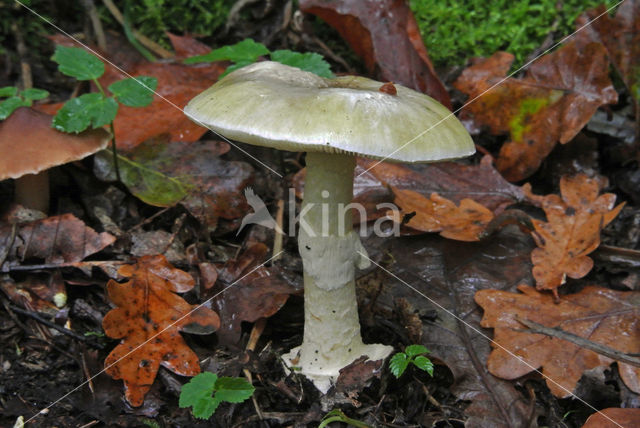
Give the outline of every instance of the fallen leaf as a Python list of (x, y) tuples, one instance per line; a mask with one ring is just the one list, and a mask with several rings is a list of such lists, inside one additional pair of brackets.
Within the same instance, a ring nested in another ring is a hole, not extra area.
[(640, 426), (640, 409), (628, 408), (606, 408), (590, 416), (582, 427), (583, 428), (632, 428)]
[(219, 313), (223, 323), (217, 334), (221, 343), (236, 344), (240, 338), (241, 321), (254, 322), (261, 318), (269, 317), (277, 312), (285, 303), (290, 295), (298, 291), (282, 278), (275, 267), (266, 267), (262, 264), (266, 257), (269, 250), (264, 244), (256, 243), (251, 246), (236, 259), (228, 262), (218, 271), (217, 283), (207, 291), (206, 296), (216, 296), (211, 302), (211, 306)]
[(211, 51), (210, 47), (188, 35), (180, 36), (170, 33), (166, 33), (175, 51), (175, 59), (180, 61), (192, 56), (201, 55), (205, 54)]
[(51, 264), (57, 264), (78, 262), (110, 245), (115, 241), (115, 237), (105, 232), (97, 233), (83, 222), (71, 214), (65, 214), (14, 226), (9, 224), (0, 224), (0, 254), (7, 254), (5, 263), (11, 266), (20, 264), (29, 259), (39, 259)]
[[(494, 328), (494, 348), (487, 362), (489, 371), (494, 375), (504, 379), (515, 379), (541, 367), (548, 387), (555, 396), (563, 398), (570, 396), (583, 372), (597, 367), (610, 365), (614, 360), (555, 337), (527, 333), (518, 318), (529, 320), (545, 326), (560, 329), (625, 353), (635, 354), (640, 352), (640, 294), (636, 292), (622, 292), (590, 286), (575, 294), (563, 296), (556, 301), (552, 295), (540, 293), (532, 287), (522, 285), (517, 288), (523, 293), (514, 293), (498, 290), (481, 290), (476, 293), (475, 300), (485, 310), (481, 325), (486, 328)], [(620, 376), (627, 387), (636, 393), (640, 393), (640, 368), (618, 361)], [(516, 354), (521, 360), (510, 354)]]
[(535, 230), (532, 234), (538, 247), (531, 253), (531, 259), (534, 265), (533, 273), (538, 290), (552, 290), (557, 297), (557, 288), (564, 284), (567, 276), (575, 279), (582, 278), (593, 268), (593, 261), (588, 255), (600, 245), (600, 231), (615, 218), (625, 204), (623, 202), (614, 208), (616, 196), (609, 193), (598, 196), (600, 188), (597, 180), (589, 178), (585, 175), (581, 174), (571, 177), (562, 177), (560, 181), (561, 197), (553, 194), (543, 197), (532, 195), (529, 184), (522, 187), (529, 199), (540, 205), (546, 214), (547, 222), (532, 219)]
[(585, 29), (576, 34), (578, 42), (586, 44), (590, 41), (599, 42), (605, 46), (610, 60), (637, 103), (640, 101), (640, 89), (638, 85), (640, 81), (640, 3), (636, 0), (627, 0), (621, 3), (613, 16), (608, 14), (603, 4), (580, 15), (576, 21), (576, 27)]
[[(489, 375), (484, 364), (491, 350), (489, 340), (472, 329), (480, 330), (480, 315), (474, 300), (475, 293), (479, 290), (490, 287), (509, 289), (519, 283), (532, 281), (529, 258), (533, 244), (529, 236), (512, 227), (500, 231), (490, 239), (472, 244), (444, 239), (436, 235), (422, 235), (395, 239), (380, 255), (390, 254), (395, 261), (390, 269), (396, 277), (388, 276), (378, 300), (380, 306), (391, 307), (396, 299), (405, 298), (418, 312), (423, 320), (421, 344), (431, 351), (429, 357), (443, 362), (452, 371), (454, 382), (449, 388), (458, 399), (470, 402), (463, 412), (468, 418), (464, 426), (474, 427), (517, 428), (529, 427), (530, 417), (529, 398), (517, 390), (513, 383)], [(457, 320), (452, 314), (458, 316), (462, 321)]]
[(186, 344), (179, 331), (189, 325), (198, 325), (197, 331), (203, 334), (209, 334), (219, 328), (220, 322), (217, 314), (206, 307), (190, 305), (175, 293), (183, 293), (193, 288), (194, 280), (190, 275), (170, 265), (163, 256), (142, 256), (135, 265), (125, 265), (118, 270), (120, 274), (131, 279), (127, 282), (120, 284), (112, 280), (106, 285), (109, 298), (116, 307), (106, 314), (103, 321), (103, 327), (106, 335), (116, 339), (122, 339), (105, 360), (105, 371), (115, 379), (123, 379), (125, 386), (125, 395), (128, 402), (135, 407), (142, 405), (146, 392), (150, 389), (160, 365), (178, 374), (185, 376), (194, 376), (200, 372), (198, 357)]
[(378, 80), (394, 82), (428, 94), (449, 108), (451, 108), (450, 98), (444, 86), (437, 76), (425, 48), (415, 19), (407, 3), (403, 0), (330, 1), (322, 0), (300, 0), (300, 9), (304, 12), (316, 15), (336, 29), (358, 55), (363, 58), (369, 73), (375, 73)]
[(500, 51), (487, 59), (483, 59), (465, 70), (454, 84), (456, 88), (468, 94), (470, 102), (463, 110), (461, 117), (464, 122), (471, 122), (471, 128), (488, 127), (492, 134), (509, 134), (509, 141), (504, 144), (496, 161), (497, 169), (510, 181), (519, 181), (533, 174), (557, 142), (565, 143), (571, 140), (586, 124), (599, 106), (617, 102), (617, 94), (608, 76), (609, 66), (604, 47), (596, 42), (579, 48), (572, 42), (549, 54), (542, 57), (532, 64), (523, 79), (504, 78), (513, 60), (512, 55)]
[(7, 276), (0, 277), (0, 288), (14, 304), (26, 309), (55, 316), (66, 303), (67, 299), (67, 294), (64, 282), (59, 272), (49, 275), (31, 275), (23, 281), (16, 283), (14, 280)]
[(395, 197), (394, 203), (401, 209), (399, 218), (392, 218), (397, 222), (402, 222), (404, 216), (410, 213), (416, 213), (405, 225), (414, 229), (425, 232), (439, 232), (442, 237), (463, 241), (477, 241), (487, 225), (493, 218), (493, 213), (482, 205), (470, 199), (463, 199), (458, 206), (454, 202), (442, 197), (436, 193), (432, 193), (428, 198), (414, 191), (398, 189), (392, 187)]

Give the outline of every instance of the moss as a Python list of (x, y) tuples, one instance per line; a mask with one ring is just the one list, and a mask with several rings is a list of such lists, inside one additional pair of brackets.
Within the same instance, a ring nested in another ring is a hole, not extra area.
[(436, 66), (448, 66), (465, 63), (468, 58), (476, 56), (489, 56), (499, 50), (507, 51), (515, 55), (514, 69), (520, 67), (530, 53), (539, 48), (549, 33), (554, 32), (554, 42), (574, 31), (574, 21), (579, 14), (604, 2), (609, 8), (618, 2), (614, 0), (565, 0), (561, 2), (554, 0), (496, 0), (489, 2), (482, 0), (411, 0), (410, 5), (416, 17), (422, 36), (431, 58)]
[[(115, 0), (114, 2), (123, 13), (127, 12), (133, 28), (139, 31), (151, 39), (159, 42), (166, 47), (169, 47), (166, 31), (181, 35), (185, 33), (201, 36), (210, 36), (224, 24), (234, 0)], [(106, 9), (102, 8), (100, 17), (114, 26), (119, 26)]]

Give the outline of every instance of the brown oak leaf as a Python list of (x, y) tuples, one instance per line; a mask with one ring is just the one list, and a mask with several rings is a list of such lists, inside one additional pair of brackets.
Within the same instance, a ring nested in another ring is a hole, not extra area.
[(571, 140), (586, 124), (599, 106), (617, 102), (617, 94), (608, 76), (609, 64), (605, 48), (600, 43), (591, 43), (580, 47), (572, 42), (553, 52), (542, 57), (531, 65), (524, 78), (505, 78), (514, 56), (503, 52), (498, 52), (489, 58), (481, 60), (465, 70), (453, 85), (469, 95), (469, 103), (463, 110), (461, 118), (471, 128), (488, 127), (493, 134), (509, 133), (509, 141), (502, 146), (496, 164), (499, 171), (510, 181), (519, 181), (533, 174), (557, 142), (565, 143)]
[(548, 222), (532, 219), (535, 231), (532, 235), (538, 247), (532, 252), (531, 259), (534, 265), (532, 272), (539, 290), (552, 290), (557, 297), (557, 288), (565, 283), (567, 276), (575, 279), (584, 277), (593, 267), (593, 261), (588, 255), (600, 245), (600, 231), (616, 217), (624, 205), (624, 202), (614, 208), (616, 196), (609, 193), (598, 196), (600, 186), (597, 180), (589, 178), (585, 175), (581, 174), (571, 177), (562, 177), (560, 181), (561, 197), (554, 194), (542, 197), (533, 195), (529, 183), (522, 186), (529, 199), (543, 208)]
[[(475, 295), (475, 300), (485, 310), (481, 326), (494, 329), (493, 349), (487, 363), (489, 371), (495, 376), (505, 379), (515, 379), (541, 367), (548, 387), (555, 396), (564, 398), (570, 395), (584, 371), (597, 367), (610, 365), (614, 360), (565, 340), (545, 335), (528, 333), (519, 319), (529, 320), (547, 327), (557, 328), (625, 353), (635, 354), (640, 352), (640, 292), (623, 292), (592, 286), (587, 287), (577, 294), (562, 296), (557, 302), (551, 294), (541, 293), (526, 285), (521, 285), (517, 288), (523, 293), (514, 293), (498, 290), (480, 290)], [(620, 375), (627, 387), (636, 393), (640, 392), (640, 368), (618, 361)]]
[(208, 334), (219, 328), (220, 322), (218, 315), (210, 309), (189, 304), (175, 293), (183, 293), (194, 287), (194, 279), (187, 273), (175, 268), (161, 255), (141, 257), (135, 265), (125, 265), (119, 269), (118, 274), (131, 278), (128, 282), (121, 284), (111, 280), (107, 285), (108, 296), (117, 307), (106, 314), (103, 321), (104, 332), (110, 337), (123, 340), (105, 359), (105, 371), (115, 379), (124, 380), (126, 400), (133, 406), (140, 406), (152, 384), (160, 365), (180, 375), (187, 376), (194, 376), (200, 372), (198, 357), (187, 345), (180, 334), (180, 330), (187, 325), (198, 325), (200, 334)]
[(402, 221), (402, 214), (407, 214), (415, 212), (406, 225), (416, 230), (427, 232), (439, 232), (442, 237), (463, 241), (479, 241), (479, 235), (493, 218), (493, 213), (487, 208), (471, 199), (464, 198), (459, 205), (433, 192), (429, 198), (415, 191), (398, 189), (392, 187), (395, 197), (394, 203), (401, 208), (400, 218), (394, 218), (394, 221)]

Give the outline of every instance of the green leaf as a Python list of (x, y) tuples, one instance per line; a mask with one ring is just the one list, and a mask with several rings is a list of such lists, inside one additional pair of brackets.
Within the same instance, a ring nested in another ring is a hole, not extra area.
[(412, 362), (415, 366), (421, 370), (428, 372), (432, 377), (433, 375), (434, 368), (433, 364), (430, 359), (424, 356), (417, 356)]
[(13, 86), (8, 86), (0, 88), (0, 97), (11, 97), (16, 96), (18, 92), (18, 88)]
[(125, 79), (112, 83), (108, 88), (115, 96), (118, 101), (123, 104), (132, 107), (147, 107), (153, 100), (153, 93), (157, 87), (157, 78), (146, 76), (140, 76), (138, 77)]
[(49, 92), (45, 90), (41, 89), (33, 88), (29, 88), (22, 91), (21, 90), (20, 96), (24, 98), (24, 99), (28, 101), (39, 100), (43, 99), (49, 96)]
[(396, 353), (391, 359), (389, 363), (389, 367), (392, 374), (397, 378), (398, 378), (403, 374), (406, 369), (408, 365), (409, 361), (406, 354), (402, 353)]
[(90, 126), (96, 128), (103, 126), (112, 122), (117, 114), (118, 106), (117, 102), (111, 97), (106, 97), (100, 93), (89, 93), (70, 100), (66, 102), (53, 119), (52, 126), (57, 130), (70, 133), (73, 132), (78, 133), (84, 131)]
[(186, 384), (182, 387), (179, 399), (179, 407), (183, 408), (188, 407), (192, 407), (192, 412), (195, 417), (203, 419), (207, 419), (213, 414), (221, 401), (212, 396), (218, 378), (216, 374), (209, 372), (203, 372), (194, 377)]
[(240, 403), (251, 397), (255, 389), (245, 378), (226, 377), (222, 377), (217, 380), (215, 387), (216, 393), (215, 397), (223, 401), (234, 403)]
[[(138, 162), (118, 154), (118, 164), (122, 182), (131, 192), (135, 196), (150, 205), (164, 207), (174, 206), (188, 194), (187, 185), (178, 179), (166, 175), (142, 162)], [(96, 154), (94, 161), (94, 173), (100, 179), (106, 181), (116, 181), (112, 152), (104, 150)]]
[(229, 45), (213, 50), (207, 54), (191, 57), (184, 60), (184, 64), (189, 64), (227, 60), (238, 63), (243, 62), (253, 63), (257, 60), (259, 56), (266, 55), (270, 52), (265, 45), (256, 42), (252, 39), (249, 38), (233, 45)]
[(251, 64), (254, 62), (252, 61), (240, 61), (240, 62), (230, 65), (219, 77), (219, 79), (221, 79), (228, 74), (236, 70)]
[(25, 101), (19, 97), (13, 96), (6, 99), (0, 103), (0, 120), (3, 120), (10, 116), (17, 108), (25, 106), (30, 106), (32, 103)]
[(73, 47), (67, 47), (58, 45), (52, 58), (59, 66), (59, 71), (66, 75), (76, 78), (78, 80), (90, 80), (99, 78), (104, 73), (105, 69), (103, 62), (92, 54), (81, 48)]
[(308, 52), (306, 53), (295, 52), (290, 50), (278, 50), (271, 53), (271, 59), (280, 63), (298, 68), (307, 71), (311, 72), (325, 78), (333, 78), (334, 76), (330, 69), (330, 65), (324, 59), (322, 55), (315, 53)]
[(405, 348), (405, 352), (409, 357), (413, 357), (417, 355), (429, 353), (430, 351), (425, 347), (421, 345), (410, 345)]

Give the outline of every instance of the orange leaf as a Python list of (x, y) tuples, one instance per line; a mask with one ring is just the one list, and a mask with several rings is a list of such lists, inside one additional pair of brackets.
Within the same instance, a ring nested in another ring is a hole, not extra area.
[[(451, 239), (463, 241), (475, 241), (479, 240), (478, 236), (493, 218), (493, 213), (482, 205), (468, 198), (462, 199), (459, 206), (434, 192), (428, 198), (417, 192), (410, 190), (392, 188), (395, 195), (394, 203), (401, 208), (401, 212), (407, 214), (415, 211), (415, 214), (406, 225), (414, 229), (426, 232), (440, 232), (441, 236)], [(402, 219), (393, 219), (397, 221)]]
[(145, 394), (150, 389), (160, 365), (178, 374), (185, 376), (193, 376), (201, 372), (197, 355), (187, 346), (179, 332), (186, 325), (197, 324), (205, 335), (219, 328), (220, 322), (217, 314), (208, 308), (191, 305), (174, 293), (187, 291), (194, 287), (194, 280), (189, 274), (175, 268), (161, 255), (141, 257), (136, 264), (123, 266), (119, 271), (121, 275), (132, 278), (128, 282), (120, 284), (112, 280), (106, 285), (110, 300), (118, 307), (108, 312), (103, 321), (103, 328), (109, 337), (122, 339), (121, 343), (109, 354), (105, 361), (105, 371), (115, 379), (124, 379), (126, 398), (132, 406), (139, 406), (143, 403)]
[(593, 267), (593, 260), (586, 256), (600, 245), (600, 231), (618, 214), (624, 205), (623, 203), (614, 208), (615, 194), (605, 194), (598, 196), (599, 186), (597, 180), (589, 178), (585, 175), (581, 174), (573, 177), (562, 177), (560, 181), (561, 198), (557, 195), (549, 195), (542, 198), (531, 193), (529, 184), (522, 187), (528, 197), (541, 205), (546, 214), (548, 222), (532, 219), (535, 230), (533, 237), (538, 247), (532, 253), (533, 273), (538, 290), (551, 289), (557, 297), (557, 288), (566, 282), (566, 276), (576, 279), (584, 277)]
[(478, 62), (464, 71), (454, 86), (469, 95), (469, 100), (479, 97), (466, 106), (460, 117), (471, 126), (477, 128), (487, 126), (493, 134), (509, 133), (511, 139), (502, 146), (495, 165), (509, 181), (519, 181), (533, 174), (558, 141), (564, 143), (570, 141), (585, 125), (600, 105), (617, 102), (617, 94), (608, 76), (609, 66), (605, 49), (601, 44), (592, 43), (580, 48), (574, 43), (569, 43), (552, 53), (544, 56), (531, 65), (525, 77), (521, 79), (509, 78), (504, 80), (513, 59), (512, 55), (500, 52)]
[[(542, 372), (548, 377), (547, 384), (553, 394), (558, 397), (567, 397), (574, 389), (583, 372), (599, 366), (608, 366), (613, 360), (570, 342), (554, 337), (522, 331), (525, 327), (517, 319), (525, 319), (549, 327), (560, 329), (625, 353), (634, 354), (640, 352), (640, 292), (623, 292), (591, 286), (584, 289), (579, 293), (561, 297), (557, 303), (551, 294), (543, 294), (528, 286), (522, 285), (518, 287), (524, 294), (495, 290), (480, 290), (475, 295), (475, 300), (485, 311), (481, 326), (495, 329), (493, 350), (488, 359), (488, 369), (493, 375), (505, 379), (515, 379), (541, 366)], [(640, 368), (618, 361), (620, 375), (625, 384), (634, 392), (640, 392)], [(521, 358), (526, 364), (511, 355), (504, 348)]]

